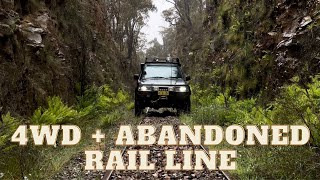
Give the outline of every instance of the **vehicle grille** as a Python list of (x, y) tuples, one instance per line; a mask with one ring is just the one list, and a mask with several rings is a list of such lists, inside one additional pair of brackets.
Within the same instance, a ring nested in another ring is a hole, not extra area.
[(168, 87), (159, 87), (159, 91), (168, 91)]

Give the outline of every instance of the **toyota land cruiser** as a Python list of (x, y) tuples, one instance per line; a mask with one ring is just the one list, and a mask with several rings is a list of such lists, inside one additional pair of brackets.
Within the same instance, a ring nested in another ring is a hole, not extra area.
[(135, 115), (137, 116), (141, 114), (146, 107), (157, 109), (162, 108), (175, 108), (178, 112), (182, 111), (188, 113), (190, 112), (190, 98), (191, 92), (190, 87), (187, 82), (190, 80), (190, 76), (187, 76), (183, 73), (180, 62), (178, 58), (167, 58), (163, 59), (157, 58), (152, 59), (146, 59), (146, 62), (141, 64), (141, 71), (139, 74), (135, 74), (134, 78), (137, 82), (135, 90)]

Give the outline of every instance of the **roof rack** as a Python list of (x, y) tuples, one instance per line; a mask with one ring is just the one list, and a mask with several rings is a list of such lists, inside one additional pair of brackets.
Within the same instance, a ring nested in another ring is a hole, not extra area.
[(144, 62), (149, 63), (172, 63), (179, 64), (180, 66), (180, 62), (179, 58), (168, 57), (166, 58), (160, 58), (156, 57), (154, 58), (146, 58), (146, 61)]

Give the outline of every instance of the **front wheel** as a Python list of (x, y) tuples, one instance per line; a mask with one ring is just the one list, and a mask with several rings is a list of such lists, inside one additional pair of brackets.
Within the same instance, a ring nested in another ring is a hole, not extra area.
[(183, 113), (189, 114), (191, 111), (191, 104), (190, 99), (188, 99), (183, 102), (182, 103), (181, 107), (177, 109), (177, 112), (179, 116), (180, 114)]
[(191, 103), (189, 98), (185, 104), (184, 108), (184, 112), (188, 114), (191, 112)]
[(139, 116), (143, 113), (143, 109), (138, 101), (136, 99), (135, 104), (135, 108), (134, 106), (135, 112), (135, 116)]
[(186, 100), (184, 104), (183, 111), (188, 114), (189, 113), (191, 112), (191, 103), (189, 98), (188, 100)]

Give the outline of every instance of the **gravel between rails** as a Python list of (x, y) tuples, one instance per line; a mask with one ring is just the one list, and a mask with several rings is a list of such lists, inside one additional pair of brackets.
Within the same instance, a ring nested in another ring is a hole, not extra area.
[[(178, 153), (176, 157), (177, 162), (182, 163), (183, 159), (182, 150), (195, 150), (199, 149), (203, 150), (201, 146), (190, 145), (184, 146), (163, 146), (153, 145), (151, 146), (131, 146), (127, 147), (124, 153), (124, 161), (128, 162), (127, 150), (133, 150), (146, 149), (150, 150), (149, 162), (155, 163), (156, 170), (152, 171), (113, 171), (109, 178), (110, 179), (123, 179), (127, 180), (138, 179), (167, 179), (165, 180), (174, 179), (196, 179), (225, 180), (229, 179), (220, 171), (210, 171), (206, 169), (202, 171), (168, 171), (164, 170), (166, 163), (166, 158), (164, 152), (166, 150), (176, 150)], [(177, 117), (173, 116), (163, 116), (165, 117), (157, 116), (148, 116), (143, 119), (141, 125), (152, 125), (156, 127), (156, 138), (158, 134), (159, 135), (162, 125), (173, 125), (176, 134), (178, 137), (178, 126), (182, 124)], [(179, 137), (176, 138), (179, 139)]]
[[(165, 180), (174, 179), (194, 179), (227, 180), (229, 179), (223, 172), (219, 171), (210, 171), (206, 169), (202, 171), (168, 171), (164, 170), (166, 159), (164, 152), (166, 150), (178, 150), (177, 161), (181, 163), (183, 161), (182, 154), (182, 150), (191, 150), (202, 149), (202, 146), (187, 145), (189, 146), (160, 146), (154, 145), (152, 146), (128, 146), (125, 151), (130, 150), (140, 150), (138, 149), (150, 150), (150, 157), (149, 162), (155, 163), (156, 170), (152, 171), (84, 171), (85, 161), (85, 156), (84, 152), (77, 155), (65, 166), (63, 170), (53, 177), (53, 179), (70, 179), (74, 180), (83, 179), (123, 179), (127, 180), (138, 179), (167, 179)], [(157, 133), (156, 138), (160, 131), (162, 125), (174, 125), (175, 132), (178, 137), (178, 125), (182, 124), (178, 118), (174, 113), (160, 113), (152, 112), (147, 114), (145, 118), (142, 120), (141, 124), (149, 125), (153, 125), (157, 129)], [(106, 161), (108, 156), (111, 149), (121, 149), (124, 147), (115, 147), (114, 143), (115, 139), (111, 139), (106, 144), (104, 161)], [(114, 128), (108, 133), (116, 134), (119, 128)], [(124, 162), (128, 162), (126, 154), (124, 151)], [(134, 127), (136, 125), (130, 124)]]

